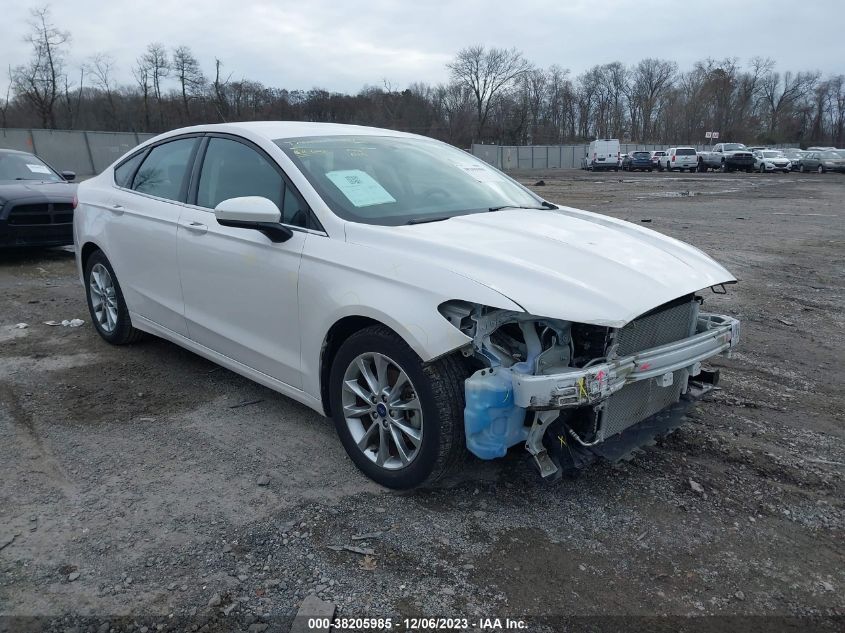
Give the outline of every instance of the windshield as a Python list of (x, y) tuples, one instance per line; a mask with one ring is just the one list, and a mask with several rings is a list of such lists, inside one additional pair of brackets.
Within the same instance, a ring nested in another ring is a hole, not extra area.
[(745, 145), (740, 143), (728, 143), (723, 145), (723, 149), (726, 151), (733, 151), (747, 149)]
[(10, 153), (0, 152), (0, 181), (28, 180), (61, 182), (62, 178), (55, 173), (52, 169), (34, 155), (23, 153)]
[(297, 166), (333, 211), (343, 219), (370, 224), (393, 225), (437, 220), (470, 213), (485, 212), (502, 207), (520, 207), (541, 208), (542, 200), (508, 177), (469, 154), (445, 144), (427, 139), (381, 136), (326, 136), (275, 140), (277, 144)]
[(766, 158), (783, 158), (784, 156), (783, 152), (779, 151), (765, 151), (761, 152), (762, 156)]

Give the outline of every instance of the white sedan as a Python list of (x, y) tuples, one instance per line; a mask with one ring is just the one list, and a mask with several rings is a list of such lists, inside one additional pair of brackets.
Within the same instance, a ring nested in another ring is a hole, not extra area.
[(485, 460), (499, 457), (517, 443), (525, 446), (544, 477), (618, 453), (676, 425), (680, 409), (715, 383), (716, 374), (701, 367), (706, 358), (727, 353), (738, 343), (739, 323), (730, 317), (703, 313), (699, 291), (736, 281), (728, 271), (694, 247), (627, 222), (550, 203), (478, 159), (439, 141), (394, 131), (343, 125), (287, 122), (254, 122), (199, 126), (172, 131), (149, 140), (79, 187), (74, 226), (78, 265), (96, 331), (111, 344), (133, 343), (145, 333), (163, 337), (332, 417), (345, 449), (360, 470), (387, 487), (406, 488), (435, 480), (459, 463), (465, 449)]

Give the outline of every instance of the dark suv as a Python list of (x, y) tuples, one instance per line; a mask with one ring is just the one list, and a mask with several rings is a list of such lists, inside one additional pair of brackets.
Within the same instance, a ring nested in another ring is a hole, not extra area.
[(651, 153), (647, 151), (634, 151), (626, 156), (622, 164), (623, 171), (628, 171), (643, 170), (651, 172), (653, 170), (654, 166), (651, 159)]

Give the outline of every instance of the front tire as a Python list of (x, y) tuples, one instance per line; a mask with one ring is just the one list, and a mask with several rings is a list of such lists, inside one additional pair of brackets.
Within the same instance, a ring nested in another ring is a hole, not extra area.
[(456, 357), (448, 356), (427, 364), (394, 332), (385, 326), (372, 326), (355, 333), (342, 344), (333, 362), (330, 377), (330, 405), (337, 432), (349, 456), (359, 469), (376, 482), (389, 488), (406, 489), (436, 481), (460, 462), (465, 452), (463, 420), (464, 398), (464, 382), (470, 373)]
[(817, 169), (817, 172), (820, 174), (824, 174), (825, 172), (825, 168), (821, 165), (819, 165)]
[(142, 337), (143, 333), (132, 326), (128, 309), (114, 270), (103, 252), (98, 250), (89, 257), (86, 263), (84, 276), (89, 313), (96, 330), (103, 339), (114, 345), (122, 345), (134, 343)]

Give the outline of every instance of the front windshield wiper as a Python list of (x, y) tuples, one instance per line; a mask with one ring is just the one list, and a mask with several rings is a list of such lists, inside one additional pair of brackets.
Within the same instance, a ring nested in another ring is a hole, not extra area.
[(492, 207), (488, 209), (489, 212), (493, 212), (505, 209), (522, 209), (539, 210), (543, 210), (551, 207), (542, 206), (538, 207), (530, 206), (508, 205), (501, 205), (503, 206)]
[(450, 219), (451, 216), (432, 216), (428, 217), (424, 217), (414, 218), (406, 222), (407, 225), (412, 225), (426, 223), (442, 221)]
[(527, 206), (511, 205), (503, 205), (489, 208), (488, 211), (493, 212), (505, 209), (526, 209), (537, 210), (550, 209), (554, 210), (559, 208), (555, 205), (547, 201), (543, 200), (540, 204), (540, 207)]

